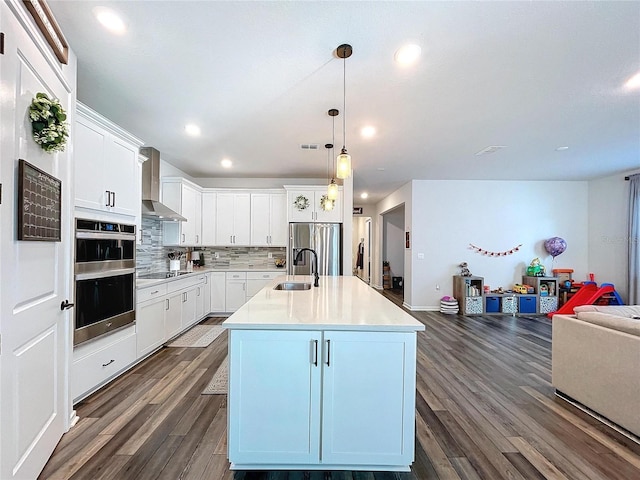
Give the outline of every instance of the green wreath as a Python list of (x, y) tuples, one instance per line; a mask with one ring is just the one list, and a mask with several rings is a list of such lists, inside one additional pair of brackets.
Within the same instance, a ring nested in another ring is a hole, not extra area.
[(303, 195), (298, 195), (293, 203), (293, 205), (300, 211), (304, 210), (309, 207), (309, 200)]
[(34, 141), (42, 147), (46, 152), (51, 153), (60, 151), (64, 151), (69, 133), (68, 126), (66, 122), (67, 116), (58, 99), (50, 99), (46, 93), (37, 93), (29, 108), (29, 115), (31, 122)]

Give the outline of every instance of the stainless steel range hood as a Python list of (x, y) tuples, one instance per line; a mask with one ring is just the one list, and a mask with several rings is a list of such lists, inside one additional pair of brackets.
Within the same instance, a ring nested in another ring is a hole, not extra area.
[(142, 216), (155, 218), (164, 221), (187, 221), (187, 219), (164, 205), (159, 200), (160, 152), (152, 147), (143, 147), (139, 151), (149, 159), (142, 164)]

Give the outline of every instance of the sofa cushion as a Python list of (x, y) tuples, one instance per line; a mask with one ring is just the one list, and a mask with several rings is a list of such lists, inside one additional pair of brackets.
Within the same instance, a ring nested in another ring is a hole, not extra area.
[(574, 307), (574, 313), (587, 312), (600, 312), (629, 318), (640, 317), (640, 305), (615, 306), (611, 305), (585, 305)]
[(585, 312), (578, 312), (576, 317), (580, 320), (598, 325), (604, 327), (623, 332), (640, 337), (640, 319), (634, 319), (605, 313), (590, 311)]

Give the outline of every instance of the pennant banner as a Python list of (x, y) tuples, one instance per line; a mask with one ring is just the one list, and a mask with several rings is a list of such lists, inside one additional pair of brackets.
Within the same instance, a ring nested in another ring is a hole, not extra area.
[(499, 252), (491, 251), (481, 248), (472, 244), (469, 244), (469, 248), (473, 250), (477, 253), (491, 257), (499, 257), (504, 256), (511, 255), (518, 251), (522, 245), (522, 243), (508, 250)]

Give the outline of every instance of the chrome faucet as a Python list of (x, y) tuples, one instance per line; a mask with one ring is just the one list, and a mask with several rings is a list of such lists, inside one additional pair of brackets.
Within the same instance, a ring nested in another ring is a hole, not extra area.
[(318, 259), (317, 254), (314, 249), (307, 248), (303, 248), (298, 251), (293, 261), (294, 267), (301, 258), (304, 251), (308, 251), (312, 253), (314, 258), (314, 264), (313, 262), (314, 270), (314, 287), (319, 287)]

